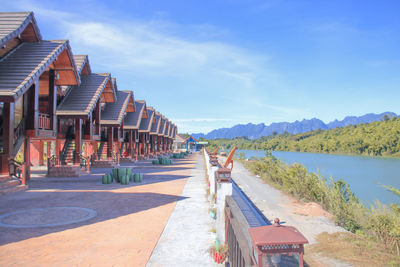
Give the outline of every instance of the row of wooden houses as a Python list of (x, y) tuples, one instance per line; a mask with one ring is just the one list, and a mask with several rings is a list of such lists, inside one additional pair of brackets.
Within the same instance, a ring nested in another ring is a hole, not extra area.
[(136, 100), (132, 90), (119, 90), (116, 79), (109, 73), (93, 73), (87, 55), (74, 55), (68, 40), (43, 40), (34, 16), (33, 12), (0, 12), (0, 171), (3, 176), (20, 176), (23, 183), (30, 178), (31, 167), (46, 165), (57, 174), (57, 170), (64, 170), (69, 173), (80, 170), (81, 166), (103, 167), (116, 165), (121, 161), (132, 161), (167, 153), (171, 151), (178, 127), (143, 100)]

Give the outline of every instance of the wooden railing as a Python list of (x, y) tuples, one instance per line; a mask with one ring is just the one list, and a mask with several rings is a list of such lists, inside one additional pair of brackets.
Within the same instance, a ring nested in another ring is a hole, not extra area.
[(89, 173), (90, 171), (90, 162), (91, 162), (90, 158), (85, 156), (81, 154), (79, 157), (80, 159), (80, 166), (85, 168)]
[(18, 179), (22, 185), (24, 185), (26, 184), (26, 180), (24, 172), (24, 164), (15, 160), (11, 158), (9, 160), (8, 166), (9, 164), (9, 175), (14, 177)]
[(16, 144), (16, 143), (19, 139), (25, 135), (25, 119), (23, 118), (17, 127), (17, 128), (14, 129), (14, 144)]
[(38, 128), (43, 129), (49, 130), (51, 129), (50, 124), (51, 124), (50, 115), (48, 114), (43, 113), (39, 113), (38, 116)]

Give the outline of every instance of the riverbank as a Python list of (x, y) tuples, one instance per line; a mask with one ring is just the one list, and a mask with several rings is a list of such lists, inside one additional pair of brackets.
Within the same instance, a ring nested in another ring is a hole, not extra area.
[[(311, 151), (306, 151), (286, 150), (270, 150), (273, 152), (292, 152), (296, 153), (297, 152), (302, 153), (319, 154), (328, 155), (347, 156), (357, 156), (371, 158), (378, 158), (399, 159), (400, 161), (400, 156), (396, 155), (378, 155), (380, 156), (374, 155), (358, 154), (354, 153), (338, 152), (331, 152)], [(252, 150), (266, 153), (266, 149), (252, 149)], [(237, 151), (236, 155), (238, 158), (240, 156), (238, 152)], [(238, 150), (245, 150), (247, 149), (238, 148)]]
[[(347, 232), (342, 228), (336, 225), (332, 219), (332, 215), (325, 211), (321, 206), (316, 203), (311, 202), (305, 203), (294, 198), (266, 183), (266, 175), (262, 179), (252, 174), (241, 164), (237, 161), (235, 161), (232, 177), (262, 210), (268, 219), (273, 220), (276, 216), (289, 225), (293, 225), (297, 228), (309, 239), (310, 243), (306, 250), (310, 252), (305, 254), (308, 258), (309, 262), (313, 262), (315, 266), (339, 266), (343, 264), (342, 261), (332, 264), (331, 260), (324, 258), (328, 256), (339, 259), (346, 260), (356, 266), (376, 266), (382, 264), (387, 265), (400, 264), (400, 259), (393, 254), (388, 252), (388, 246), (385, 250), (383, 243), (372, 240), (374, 237), (375, 223), (379, 223), (379, 219), (389, 219), (390, 224), (395, 223), (396, 217), (389, 217), (379, 209), (369, 214), (366, 213), (364, 218), (352, 213), (361, 211), (351, 206), (347, 207), (343, 200), (332, 200), (334, 204), (337, 201), (339, 213), (335, 212), (335, 221), (340, 215), (343, 223), (349, 223), (345, 227), (363, 226), (361, 234), (355, 235)], [(318, 193), (318, 186), (314, 187), (319, 181), (313, 177), (304, 178), (304, 187), (306, 191)], [(271, 171), (279, 176), (286, 176), (293, 171), (297, 174), (307, 175), (300, 168), (297, 173), (295, 168), (276, 173), (277, 172)], [(278, 166), (269, 166), (265, 165), (259, 165), (259, 170), (273, 169)], [(292, 185), (298, 185), (301, 181), (292, 180), (283, 183), (295, 183)], [(331, 196), (337, 198), (340, 194), (335, 193)], [(347, 246), (343, 246), (343, 240), (347, 240)], [(370, 225), (366, 226), (364, 222), (369, 220)], [(349, 218), (352, 218), (357, 221), (348, 220)], [(396, 231), (395, 226), (392, 230)], [(334, 249), (335, 245), (339, 247)], [(307, 182), (311, 182), (310, 186)], [(387, 234), (388, 229), (385, 230)], [(372, 227), (368, 229), (366, 227)]]

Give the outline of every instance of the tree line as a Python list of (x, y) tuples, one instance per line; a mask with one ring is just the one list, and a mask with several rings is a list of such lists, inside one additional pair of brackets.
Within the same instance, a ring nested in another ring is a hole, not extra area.
[(378, 156), (400, 157), (400, 118), (387, 118), (383, 121), (378, 121), (364, 124), (354, 125), (327, 130), (317, 130), (293, 135), (286, 133), (267, 136), (254, 140), (249, 140), (248, 138), (242, 137), (231, 139), (224, 139), (208, 140), (210, 149), (214, 147), (221, 146), (228, 150), (232, 147), (236, 146), (241, 149), (280, 151), (307, 152), (324, 153), (347, 154)]

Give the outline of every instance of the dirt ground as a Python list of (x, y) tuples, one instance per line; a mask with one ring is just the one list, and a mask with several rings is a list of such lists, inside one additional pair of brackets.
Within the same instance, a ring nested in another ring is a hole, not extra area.
[[(89, 209), (97, 212), (96, 217), (80, 222), (57, 226), (18, 228), (12, 228), (0, 226), (0, 266), (145, 266), (177, 202), (181, 200), (181, 193), (193, 168), (197, 155), (192, 155), (188, 159), (176, 160), (175, 164), (167, 166), (152, 165), (150, 161), (121, 165), (134, 167), (134, 172), (144, 173), (144, 183), (132, 183), (126, 186), (117, 184), (107, 185), (101, 184), (101, 177), (105, 172), (109, 173), (112, 169), (92, 169), (92, 174), (75, 178), (34, 178), (30, 181), (29, 190), (0, 197), (0, 216), (10, 212), (28, 210), (37, 208), (74, 207)], [(67, 219), (69, 214), (57, 217), (53, 212), (47, 212), (52, 218), (37, 218), (36, 223), (61, 221)], [(34, 217), (29, 223), (34, 225)], [(11, 217), (6, 221), (12, 224)], [(71, 214), (71, 218), (80, 214)], [(19, 222), (17, 217), (13, 223)]]

